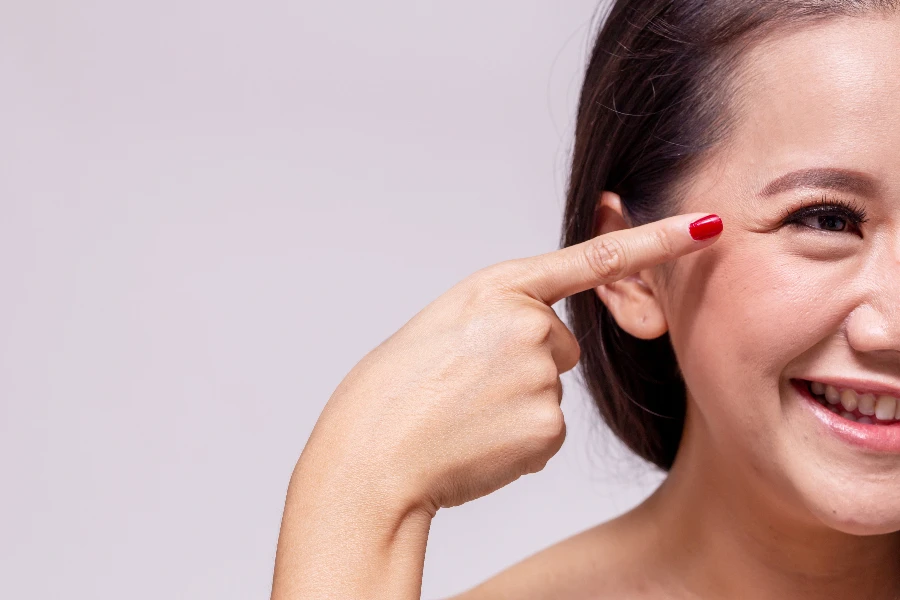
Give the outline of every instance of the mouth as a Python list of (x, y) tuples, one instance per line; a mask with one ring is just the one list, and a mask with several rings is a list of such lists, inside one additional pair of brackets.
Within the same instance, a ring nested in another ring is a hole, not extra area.
[(896, 397), (884, 394), (878, 395), (847, 388), (842, 388), (816, 381), (798, 380), (806, 385), (809, 392), (818, 403), (827, 409), (845, 419), (866, 424), (874, 424), (889, 425), (900, 423), (900, 403)]
[(791, 386), (806, 400), (801, 404), (811, 412), (825, 428), (842, 440), (855, 446), (878, 452), (900, 453), (900, 400), (893, 396), (839, 387), (815, 381), (800, 379), (790, 379)]

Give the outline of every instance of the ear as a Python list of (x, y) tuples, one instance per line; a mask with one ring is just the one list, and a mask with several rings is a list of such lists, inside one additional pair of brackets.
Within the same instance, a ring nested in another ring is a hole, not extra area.
[[(655, 339), (666, 333), (668, 327), (662, 307), (655, 292), (646, 282), (652, 280), (652, 271), (647, 269), (612, 283), (594, 288), (597, 295), (607, 307), (618, 324), (623, 330), (635, 337), (642, 339)], [(620, 195), (604, 190), (595, 210), (595, 219), (594, 236), (631, 227), (623, 214)]]

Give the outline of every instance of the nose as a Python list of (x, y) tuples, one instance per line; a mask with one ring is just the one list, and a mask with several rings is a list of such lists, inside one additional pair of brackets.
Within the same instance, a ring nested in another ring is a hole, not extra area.
[(847, 334), (848, 342), (853, 349), (860, 352), (873, 352), (881, 350), (892, 350), (900, 352), (900, 312), (896, 307), (879, 310), (870, 304), (860, 306), (851, 313), (847, 326)]
[(900, 255), (891, 252), (891, 261), (880, 261), (879, 266), (871, 262), (863, 280), (870, 282), (863, 300), (850, 314), (846, 323), (846, 333), (848, 342), (853, 349), (862, 352), (893, 351), (900, 354)]

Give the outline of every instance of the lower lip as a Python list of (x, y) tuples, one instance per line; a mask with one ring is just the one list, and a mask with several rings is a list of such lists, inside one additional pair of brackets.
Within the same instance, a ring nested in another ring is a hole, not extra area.
[(854, 446), (872, 451), (888, 453), (900, 453), (900, 425), (890, 425), (866, 424), (848, 420), (830, 411), (820, 404), (812, 395), (804, 381), (791, 379), (790, 383), (806, 401), (801, 403), (804, 408), (809, 411), (826, 427), (837, 437)]

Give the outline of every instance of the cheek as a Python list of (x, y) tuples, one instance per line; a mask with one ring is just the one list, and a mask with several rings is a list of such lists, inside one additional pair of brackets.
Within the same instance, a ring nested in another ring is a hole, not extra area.
[(778, 414), (779, 380), (786, 366), (819, 343), (830, 339), (839, 329), (849, 310), (849, 303), (838, 298), (838, 291), (845, 288), (854, 267), (847, 262), (814, 261), (790, 251), (769, 235), (746, 233), (728, 242), (678, 260), (673, 274), (667, 314), (673, 346), (692, 394), (704, 412), (739, 411), (744, 415)]

